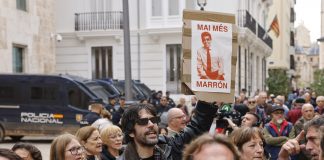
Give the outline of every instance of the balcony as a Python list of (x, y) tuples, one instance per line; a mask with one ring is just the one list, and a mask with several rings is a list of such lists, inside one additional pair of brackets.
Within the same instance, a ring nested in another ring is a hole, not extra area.
[(269, 36), (265, 31), (263, 27), (258, 24), (258, 29), (257, 27), (258, 33), (258, 37), (266, 44), (271, 48), (272, 48), (272, 40)]
[(252, 32), (259, 38), (268, 46), (272, 49), (272, 40), (262, 26), (256, 22), (256, 21), (247, 10), (239, 10), (238, 21), (238, 22), (239, 27), (245, 27), (249, 29)]
[(245, 27), (249, 29), (255, 34), (256, 34), (256, 20), (252, 17), (248, 11), (244, 10), (240, 10), (239, 13), (238, 21), (238, 25), (241, 27)]
[(263, 39), (262, 39), (272, 50), (272, 46), (273, 46), (271, 37), (268, 35)]
[(75, 16), (75, 31), (82, 31), (101, 30), (119, 30), (123, 28), (123, 12), (119, 11), (111, 11), (107, 12), (98, 12), (80, 13), (76, 13)]

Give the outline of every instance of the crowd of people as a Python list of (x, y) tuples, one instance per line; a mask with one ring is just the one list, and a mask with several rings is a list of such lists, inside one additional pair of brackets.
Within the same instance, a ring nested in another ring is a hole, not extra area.
[[(151, 99), (145, 100), (126, 106), (124, 97), (109, 97), (109, 106), (104, 106), (101, 100), (93, 100), (89, 102), (90, 113), (85, 116), (88, 125), (82, 127), (74, 134), (66, 133), (58, 136), (52, 141), (49, 160), (171, 160), (268, 160), (308, 160), (324, 160), (324, 96), (317, 96), (308, 89), (286, 95), (273, 95), (263, 91), (251, 97), (247, 97), (243, 89), (238, 97), (237, 96), (230, 112), (239, 112), (241, 118), (240, 122), (236, 122), (230, 117), (222, 117), (226, 129), (220, 130), (210, 127), (215, 124), (221, 103), (211, 103), (199, 100), (195, 96), (191, 97), (190, 103), (187, 103), (185, 98), (180, 98), (178, 104), (173, 100), (168, 92), (164, 95), (160, 92), (154, 92)], [(0, 160), (8, 160), (42, 160), (41, 152), (33, 145), (26, 143), (18, 143), (11, 149), (0, 149)]]

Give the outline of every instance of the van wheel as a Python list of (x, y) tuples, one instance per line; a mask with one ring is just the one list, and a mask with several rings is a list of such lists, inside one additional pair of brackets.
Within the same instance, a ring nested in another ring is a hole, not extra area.
[(0, 142), (3, 142), (5, 137), (4, 130), (0, 125)]
[(20, 141), (23, 137), (24, 136), (10, 136), (13, 141)]

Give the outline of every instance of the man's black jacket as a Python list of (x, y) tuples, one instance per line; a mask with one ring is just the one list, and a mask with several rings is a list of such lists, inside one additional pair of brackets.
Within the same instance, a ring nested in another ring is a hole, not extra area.
[[(185, 144), (191, 143), (191, 140), (209, 130), (214, 118), (217, 111), (217, 107), (208, 103), (199, 100), (196, 109), (198, 110), (184, 130), (180, 133), (172, 137), (159, 136), (159, 141), (156, 147), (160, 151), (161, 159), (164, 160), (182, 160), (182, 152)], [(130, 142), (127, 146), (123, 154), (119, 158), (118, 160), (139, 160), (140, 158), (137, 153), (133, 142)]]

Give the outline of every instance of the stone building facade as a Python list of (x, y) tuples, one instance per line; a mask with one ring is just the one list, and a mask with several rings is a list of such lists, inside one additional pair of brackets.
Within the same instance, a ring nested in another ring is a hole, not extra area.
[(55, 36), (54, 7), (55, 1), (51, 0), (0, 0), (0, 52), (1, 56), (0, 61), (0, 73), (55, 73)]

